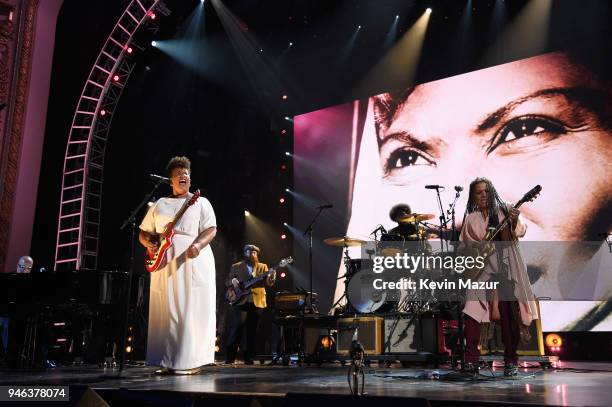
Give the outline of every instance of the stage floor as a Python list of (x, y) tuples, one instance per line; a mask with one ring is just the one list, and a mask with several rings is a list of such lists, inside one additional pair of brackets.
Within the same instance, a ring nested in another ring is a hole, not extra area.
[[(494, 368), (495, 377), (491, 377), (491, 371), (485, 370), (479, 380), (469, 380), (444, 367), (437, 369), (402, 368), (399, 364), (388, 367), (374, 363), (365, 369), (365, 390), (368, 395), (428, 398), (433, 406), (452, 400), (574, 406), (612, 406), (612, 363), (560, 362), (558, 368), (544, 370), (539, 367), (522, 369), (518, 378), (503, 378), (503, 368)], [(240, 364), (229, 366), (222, 365), (205, 367), (202, 373), (192, 376), (156, 376), (153, 367), (126, 367), (121, 378), (113, 377), (118, 372), (93, 366), (61, 367), (46, 371), (29, 371), (1, 370), (0, 385), (87, 385), (95, 390), (125, 388), (133, 390), (158, 390), (199, 393), (232, 394), (256, 394), (272, 396), (281, 396), (293, 392), (304, 393), (349, 394), (347, 379), (347, 367), (336, 363), (319, 366), (265, 366), (261, 365), (247, 366)], [(440, 379), (429, 378), (434, 370), (440, 373)]]

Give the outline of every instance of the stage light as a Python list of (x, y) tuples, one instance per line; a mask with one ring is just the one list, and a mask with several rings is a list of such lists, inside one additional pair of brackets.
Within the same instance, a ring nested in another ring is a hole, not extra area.
[(126, 52), (129, 54), (131, 54), (133, 51), (134, 50), (130, 47), (127, 47)]
[(287, 156), (290, 156), (292, 154), (289, 152), (285, 152), (286, 157)]
[(148, 14), (151, 19), (154, 20), (156, 19), (156, 14), (153, 12), (149, 12)]
[(287, 130), (286, 129), (282, 129), (281, 132), (281, 134), (286, 134), (287, 132)]
[(563, 342), (561, 337), (557, 334), (551, 333), (546, 336), (545, 341), (546, 345), (549, 347), (553, 348), (557, 347), (559, 348), (561, 347)]
[(284, 271), (280, 273), (280, 277), (283, 278), (287, 277), (286, 276), (286, 274)]
[(132, 351), (132, 347), (131, 346), (127, 346), (126, 348), (126, 352), (129, 353), (133, 352)]
[(285, 189), (286, 192), (290, 192), (290, 189), (288, 188)]
[(281, 237), (282, 240), (285, 240), (287, 236), (285, 235), (287, 234), (282, 234)]
[(287, 222), (283, 222), (283, 223), (284, 226), (288, 226), (288, 223)]
[(285, 171), (287, 169), (287, 165), (286, 164), (282, 164), (281, 167), (281, 171)]
[(158, 46), (157, 45), (157, 43), (154, 39), (152, 42), (151, 40), (151, 45), (154, 47)]
[(293, 42), (289, 42), (289, 45), (290, 47), (293, 46)]
[(432, 8), (429, 7), (425, 10), (429, 13), (433, 12), (432, 11)]
[(287, 116), (285, 116), (285, 120), (289, 121), (291, 119)]
[(103, 108), (100, 112), (101, 117), (102, 116), (106, 115), (106, 112)]
[(284, 198), (280, 198), (279, 201), (281, 204), (285, 202), (285, 199)]
[(394, 18), (399, 19), (399, 15), (395, 15), (397, 16)]
[(244, 216), (246, 217), (250, 216), (250, 212), (247, 210), (244, 211)]
[(359, 31), (362, 27), (360, 24), (358, 27), (358, 29)]
[(119, 81), (120, 77), (118, 75), (114, 75), (113, 78), (113, 79), (115, 82)]
[(282, 99), (285, 100), (289, 97), (285, 94), (283, 96), (282, 94)]

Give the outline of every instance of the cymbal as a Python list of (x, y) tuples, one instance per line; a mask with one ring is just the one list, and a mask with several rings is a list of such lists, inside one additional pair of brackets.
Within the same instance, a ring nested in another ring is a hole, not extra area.
[(412, 223), (419, 222), (432, 219), (436, 216), (432, 214), (425, 214), (411, 213), (413, 214), (409, 214), (401, 216), (397, 218), (397, 222), (402, 224), (407, 223)]
[(344, 236), (346, 237), (332, 237), (324, 239), (324, 243), (328, 245), (341, 247), (350, 246), (358, 246), (366, 242), (365, 241), (359, 239), (348, 237)]

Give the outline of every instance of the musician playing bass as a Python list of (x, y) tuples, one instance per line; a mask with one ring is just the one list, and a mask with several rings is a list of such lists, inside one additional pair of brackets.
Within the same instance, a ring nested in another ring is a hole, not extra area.
[[(246, 324), (246, 348), (244, 354), (244, 364), (252, 365), (255, 352), (257, 325), (263, 311), (267, 307), (265, 286), (273, 286), (277, 277), (273, 270), (265, 280), (251, 287), (251, 292), (230, 307), (231, 319), (230, 331), (226, 343), (226, 364), (234, 363), (244, 327)], [(260, 276), (268, 271), (268, 265), (259, 262), (260, 249), (256, 245), (248, 244), (243, 247), (243, 260), (232, 265), (226, 283), (227, 287), (233, 286), (237, 288), (243, 283)]]
[(464, 312), (466, 348), (465, 352), (466, 370), (473, 374), (478, 374), (479, 346), (482, 323), (496, 321), (500, 323), (504, 348), (505, 376), (514, 376), (518, 374), (517, 361), (517, 349), (519, 342), (528, 338), (528, 328), (532, 321), (538, 318), (538, 312), (527, 274), (526, 266), (516, 241), (520, 237), (524, 236), (527, 228), (519, 216), (519, 210), (503, 202), (498, 195), (491, 181), (485, 178), (476, 178), (470, 185), (468, 202), (459, 240), (468, 246), (477, 246), (486, 239), (487, 232), (501, 224), (509, 217), (508, 225), (498, 234), (495, 252), (487, 258), (487, 265), (477, 279), (481, 281), (495, 280), (500, 281), (500, 289), (493, 293), (480, 290), (468, 290)]

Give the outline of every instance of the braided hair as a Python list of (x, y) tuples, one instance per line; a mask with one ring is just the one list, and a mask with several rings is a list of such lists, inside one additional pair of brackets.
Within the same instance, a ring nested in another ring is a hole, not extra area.
[(497, 227), (499, 224), (498, 209), (500, 209), (505, 216), (508, 216), (508, 210), (505, 203), (501, 199), (492, 183), (489, 179), (483, 177), (479, 177), (470, 182), (468, 201), (463, 221), (464, 222), (468, 214), (479, 210), (477, 203), (473, 200), (473, 195), (476, 185), (480, 183), (485, 183), (487, 187), (488, 201), (487, 203), (488, 207), (488, 211), (489, 227)]

